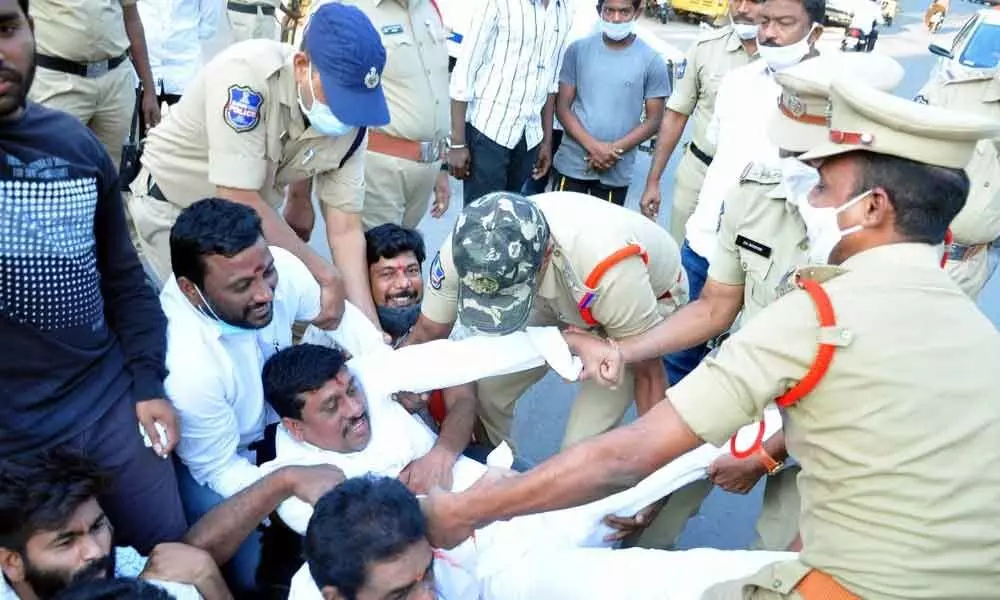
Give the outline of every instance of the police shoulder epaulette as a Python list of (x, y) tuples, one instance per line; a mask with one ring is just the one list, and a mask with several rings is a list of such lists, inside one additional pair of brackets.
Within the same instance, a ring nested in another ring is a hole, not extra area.
[(947, 79), (940, 84), (944, 86), (967, 83), (989, 81), (993, 79), (997, 74), (998, 68), (984, 70), (966, 70), (955, 73), (949, 73)]
[(778, 293), (782, 296), (794, 290), (799, 289), (798, 279), (809, 279), (820, 283), (824, 283), (837, 277), (848, 271), (842, 267), (830, 265), (807, 265), (802, 267), (791, 270), (782, 278), (778, 286)]
[(772, 185), (780, 183), (782, 179), (782, 173), (780, 168), (773, 167), (757, 162), (750, 162), (745, 167), (740, 177), (740, 183), (750, 182), (768, 185)]
[(702, 32), (697, 39), (695, 43), (702, 43), (723, 38), (729, 35), (732, 30), (731, 26), (727, 25), (719, 28), (711, 28)]

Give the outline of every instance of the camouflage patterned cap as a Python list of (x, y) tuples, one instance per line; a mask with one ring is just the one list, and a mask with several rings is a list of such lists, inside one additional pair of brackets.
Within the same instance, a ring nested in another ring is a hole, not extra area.
[(527, 322), (536, 289), (537, 274), (543, 262), (549, 237), (548, 226), (538, 207), (526, 197), (506, 192), (497, 192), (483, 196), (469, 204), (458, 218), (453, 233), (453, 258), (459, 281), (458, 294), (459, 317), (463, 325), (485, 334), (502, 335), (521, 329)]

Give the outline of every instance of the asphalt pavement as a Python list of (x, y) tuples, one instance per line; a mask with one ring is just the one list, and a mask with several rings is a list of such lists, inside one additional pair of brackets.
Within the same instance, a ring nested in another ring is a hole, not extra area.
[[(892, 27), (882, 29), (874, 52), (887, 54), (897, 59), (905, 69), (905, 77), (895, 94), (911, 99), (924, 83), (936, 58), (926, 50), (933, 37), (945, 38), (953, 34), (980, 5), (954, 0), (951, 5), (951, 12), (940, 34), (932, 36), (924, 30), (922, 21), (927, 2), (900, 0), (901, 12)], [(526, 459), (539, 462), (558, 451), (567, 415), (576, 387), (551, 374), (530, 390), (518, 405), (513, 435)], [(748, 496), (739, 496), (716, 490), (710, 496), (697, 516), (690, 521), (679, 543), (684, 548), (707, 546), (728, 549), (745, 548), (753, 539), (753, 526), (760, 507), (762, 486), (758, 485)], [(432, 256), (455, 221), (462, 205), (460, 183), (452, 179), (452, 204), (441, 220), (426, 217), (419, 226)], [(643, 26), (654, 29), (659, 37), (684, 51), (699, 34), (699, 26), (682, 23), (661, 24), (644, 18)], [(1000, 325), (1000, 277), (994, 277), (980, 298), (980, 305), (996, 325)], [(627, 206), (636, 211), (649, 166), (649, 154), (639, 153)], [(664, 203), (659, 220), (667, 227), (670, 211), (667, 201), (671, 198), (673, 175), (680, 152), (675, 152), (661, 182)], [(818, 47), (821, 52), (838, 52), (843, 30), (838, 28), (827, 28)], [(318, 222), (310, 245), (325, 256), (329, 256), (322, 223)]]

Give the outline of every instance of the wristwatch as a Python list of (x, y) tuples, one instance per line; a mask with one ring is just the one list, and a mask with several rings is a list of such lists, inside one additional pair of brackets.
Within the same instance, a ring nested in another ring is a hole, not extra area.
[(757, 456), (760, 461), (766, 469), (769, 476), (773, 475), (780, 471), (783, 467), (785, 463), (777, 461), (767, 453), (762, 446), (758, 451)]

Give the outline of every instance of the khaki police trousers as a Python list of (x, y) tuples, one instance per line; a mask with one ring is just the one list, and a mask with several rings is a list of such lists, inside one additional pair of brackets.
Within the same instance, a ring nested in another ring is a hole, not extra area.
[(280, 35), (279, 25), (276, 15), (267, 15), (262, 13), (258, 7), (258, 14), (243, 13), (231, 10), (226, 11), (233, 43), (254, 39), (265, 39), (279, 41)]
[(967, 295), (976, 300), (1000, 262), (1000, 243), (993, 242), (961, 261), (947, 260), (945, 270), (949, 275)]
[(676, 170), (671, 207), (670, 233), (680, 247), (685, 238), (685, 227), (688, 220), (695, 210), (698, 198), (708, 167), (688, 149), (686, 149)]
[(783, 599), (802, 600), (802, 596), (796, 589), (800, 582), (812, 569), (797, 561), (789, 561), (771, 564), (766, 566), (753, 575), (742, 579), (720, 583), (708, 588), (702, 596), (702, 600), (778, 600)]
[(161, 287), (172, 273), (170, 258), (169, 239), (171, 228), (182, 210), (171, 203), (154, 198), (148, 194), (149, 173), (143, 168), (132, 185), (132, 195), (127, 201), (127, 211), (135, 230), (133, 238), (139, 243), (137, 249), (148, 268)]
[[(799, 534), (799, 519), (801, 503), (797, 485), (797, 476), (801, 469), (796, 465), (792, 465), (767, 478), (761, 512), (755, 526), (755, 537), (750, 550), (786, 551)], [(670, 495), (659, 517), (634, 539), (627, 540), (625, 545), (669, 550), (683, 531), (688, 520), (699, 512), (702, 503), (714, 487), (710, 481), (704, 479), (693, 482)]]
[(428, 210), (436, 181), (440, 170), (440, 162), (423, 163), (369, 151), (365, 154), (365, 198), (362, 216), (363, 228), (367, 230), (385, 223), (393, 223), (409, 229), (415, 229)]
[(106, 149), (117, 169), (119, 164), (124, 144), (128, 135), (135, 106), (136, 85), (131, 61), (126, 60), (105, 75), (93, 78), (79, 76), (39, 67), (29, 93), (30, 99), (47, 107), (71, 114), (92, 130)]

